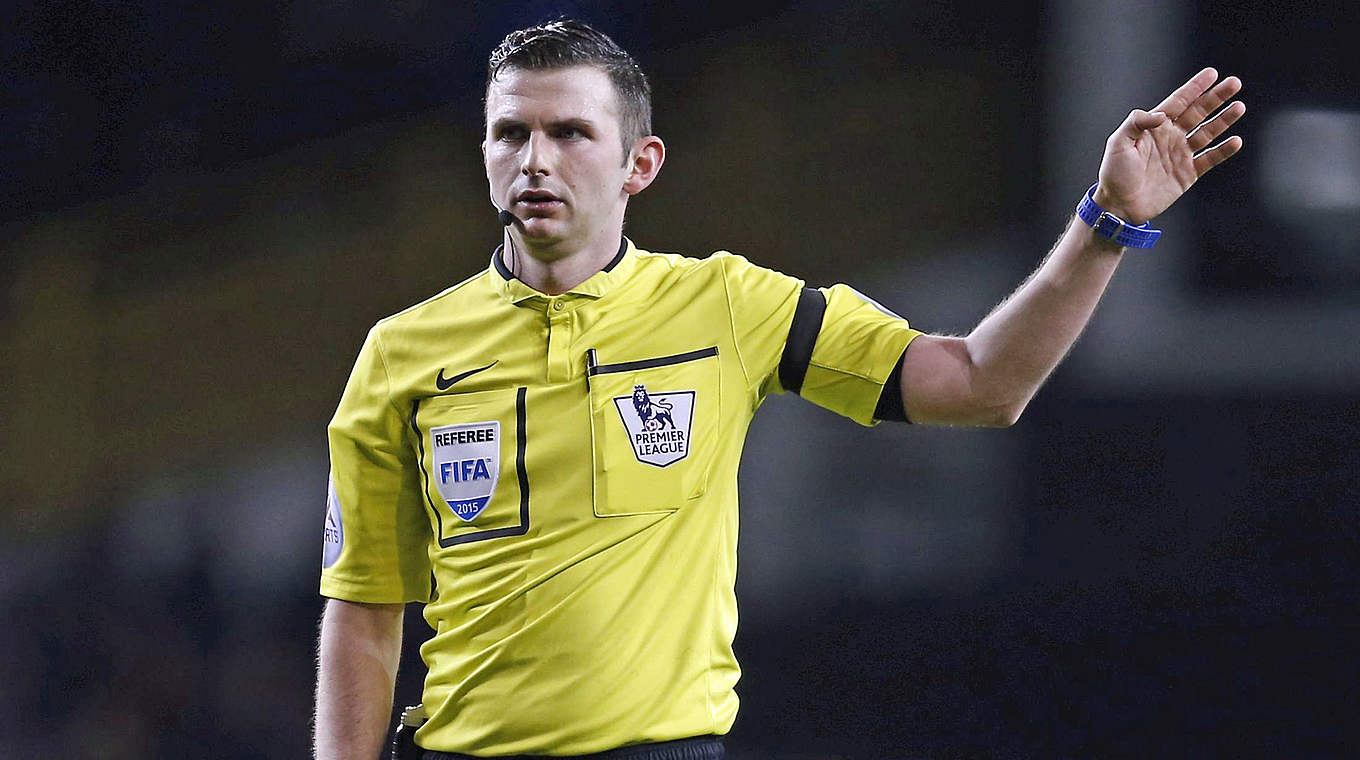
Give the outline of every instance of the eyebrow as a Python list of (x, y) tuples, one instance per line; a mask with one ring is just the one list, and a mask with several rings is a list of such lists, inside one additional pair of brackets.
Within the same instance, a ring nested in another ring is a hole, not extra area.
[[(548, 129), (559, 127), (573, 127), (589, 131), (596, 131), (596, 124), (592, 121), (578, 116), (550, 121), (547, 125)], [(528, 123), (523, 119), (508, 117), (500, 117), (491, 123), (490, 127), (493, 132), (498, 132), (509, 127), (524, 126)]]
[(551, 122), (549, 126), (557, 127), (560, 126), (568, 126), (591, 129), (595, 128), (595, 123), (589, 119), (577, 117), (572, 117)]

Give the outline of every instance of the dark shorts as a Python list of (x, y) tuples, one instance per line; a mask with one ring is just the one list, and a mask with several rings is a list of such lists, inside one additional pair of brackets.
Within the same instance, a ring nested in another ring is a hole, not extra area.
[[(721, 760), (725, 757), (722, 736), (701, 736), (671, 741), (628, 746), (589, 755), (563, 756), (552, 756), (550, 760)], [(475, 756), (424, 750), (420, 757), (424, 760), (486, 760)], [(548, 756), (517, 755), (500, 757), (496, 760), (547, 760)]]

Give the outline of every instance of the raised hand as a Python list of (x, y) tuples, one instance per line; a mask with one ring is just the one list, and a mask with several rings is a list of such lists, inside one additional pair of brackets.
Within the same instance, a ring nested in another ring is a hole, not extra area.
[(1246, 112), (1243, 101), (1235, 101), (1221, 110), (1217, 110), (1241, 89), (1242, 83), (1238, 78), (1230, 76), (1217, 83), (1218, 73), (1214, 68), (1205, 68), (1172, 93), (1152, 111), (1133, 110), (1108, 140), (1099, 172), (1095, 203), (1132, 224), (1140, 224), (1160, 214), (1173, 203), (1204, 174), (1239, 151), (1244, 143), (1240, 137), (1232, 136), (1208, 147)]

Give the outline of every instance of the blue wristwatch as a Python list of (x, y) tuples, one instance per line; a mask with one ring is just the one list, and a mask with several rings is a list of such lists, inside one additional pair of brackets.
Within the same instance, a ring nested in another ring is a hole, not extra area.
[(1131, 225), (1119, 217), (1101, 208), (1094, 200), (1094, 192), (1097, 186), (1093, 184), (1077, 206), (1076, 215), (1098, 235), (1125, 247), (1144, 249), (1152, 247), (1161, 236), (1162, 230), (1150, 228), (1150, 221), (1139, 225)]

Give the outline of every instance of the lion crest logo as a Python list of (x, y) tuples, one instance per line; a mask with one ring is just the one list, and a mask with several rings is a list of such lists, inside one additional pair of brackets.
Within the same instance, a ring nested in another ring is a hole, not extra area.
[(649, 392), (644, 384), (636, 384), (630, 396), (615, 397), (614, 401), (637, 460), (658, 467), (665, 467), (688, 456), (694, 407), (696, 402), (696, 392), (692, 390), (657, 392)]
[(632, 398), (634, 407), (643, 424), (644, 430), (651, 431), (664, 429), (668, 426), (673, 430), (675, 427), (672, 412), (672, 404), (659, 400), (653, 400), (643, 385), (636, 385), (634, 389)]

